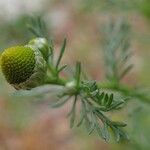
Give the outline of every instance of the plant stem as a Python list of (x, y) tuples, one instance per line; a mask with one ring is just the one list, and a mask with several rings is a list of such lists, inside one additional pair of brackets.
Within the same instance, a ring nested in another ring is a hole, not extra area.
[(128, 97), (132, 97), (147, 103), (150, 103), (150, 98), (142, 93), (139, 93), (135, 88), (127, 86), (128, 85), (118, 84), (116, 86), (116, 84), (108, 82), (102, 82), (104, 83), (100, 83), (98, 84), (99, 88), (107, 90), (111, 90), (114, 91), (119, 92), (125, 96)]
[[(129, 98), (131, 98), (131, 97), (142, 101), (146, 103), (150, 104), (150, 98), (142, 93), (139, 93), (135, 88), (125, 85), (124, 85), (120, 83), (119, 84), (117, 83), (118, 84), (110, 82), (109, 82), (105, 81), (107, 82), (98, 83), (98, 87), (101, 89), (114, 91), (115, 92), (119, 92), (123, 95)], [(65, 86), (67, 82), (67, 80), (65, 80), (59, 77), (55, 78), (47, 77), (46, 83), (49, 84), (54, 84), (58, 85)]]
[(53, 84), (58, 85), (65, 86), (67, 81), (61, 78), (55, 78), (47, 77), (45, 81), (45, 84)]

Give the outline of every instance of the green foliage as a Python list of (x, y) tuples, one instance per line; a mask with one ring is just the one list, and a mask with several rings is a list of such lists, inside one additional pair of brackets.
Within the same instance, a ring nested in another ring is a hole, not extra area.
[(129, 48), (130, 48), (130, 27), (128, 23), (121, 19), (118, 19), (116, 22), (111, 20), (105, 27), (103, 31), (104, 35), (103, 46), (104, 57), (105, 65), (105, 74), (107, 81), (99, 84), (99, 86), (104, 89), (108, 89), (113, 90), (118, 92), (118, 91), (122, 94), (127, 97), (127, 101), (130, 98), (134, 98), (139, 99), (148, 103), (150, 102), (150, 96), (147, 91), (150, 89), (146, 89), (142, 87), (131, 87), (124, 84), (122, 84), (122, 80), (128, 73), (133, 67), (133, 66), (130, 62), (130, 58), (132, 55), (132, 53)]
[(105, 38), (103, 43), (104, 49), (103, 47), (105, 61), (106, 69), (106, 78), (111, 81), (116, 82), (120, 82), (121, 79), (132, 69), (133, 65), (131, 64), (129, 64), (129, 58), (131, 57), (131, 53), (129, 49), (130, 45), (130, 40), (129, 36), (130, 29), (129, 25), (125, 22), (121, 20), (118, 20), (116, 24), (112, 21), (105, 26), (104, 32)]
[(40, 19), (42, 18), (38, 16), (36, 17), (30, 17), (29, 19), (29, 23), (27, 25), (28, 28), (31, 33), (36, 37), (43, 37), (48, 38), (48, 34), (46, 24)]
[(144, 0), (140, 3), (139, 8), (143, 14), (144, 15), (149, 19), (150, 19), (150, 1), (148, 0)]
[(107, 10), (111, 11), (109, 10), (113, 11), (112, 10), (116, 11), (120, 10), (125, 11), (133, 10), (139, 7), (137, 6), (140, 4), (141, 0), (120, 0), (122, 1), (118, 0), (100, 0), (102, 1), (94, 0), (80, 0), (80, 4), (81, 3), (79, 7), (80, 7), (81, 10), (88, 11), (88, 12), (91, 11), (102, 11), (100, 10), (107, 11), (105, 10), (109, 11)]

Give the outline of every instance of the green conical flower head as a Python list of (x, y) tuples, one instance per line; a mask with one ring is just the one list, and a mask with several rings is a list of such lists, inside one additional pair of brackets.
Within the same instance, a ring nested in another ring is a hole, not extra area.
[(7, 49), (2, 53), (1, 58), (1, 68), (4, 75), (7, 81), (17, 89), (29, 89), (39, 85), (43, 83), (44, 77), (46, 74), (46, 63), (41, 53), (37, 50), (36, 50), (29, 46), (15, 46), (17, 47), (12, 47)]
[(25, 81), (33, 74), (35, 63), (35, 58), (34, 51), (29, 48), (30, 47), (16, 46), (18, 47), (14, 47), (6, 49), (2, 54), (1, 59), (1, 67), (7, 81), (11, 84), (17, 84), (21, 83)]

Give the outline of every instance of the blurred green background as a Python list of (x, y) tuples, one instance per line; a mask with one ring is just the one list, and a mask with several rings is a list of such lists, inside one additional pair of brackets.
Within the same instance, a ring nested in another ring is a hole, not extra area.
[[(0, 0), (0, 53), (5, 48), (10, 46), (26, 44), (33, 37), (26, 28), (26, 25), (29, 20), (29, 16), (41, 16), (45, 21), (49, 31), (48, 35), (54, 39), (56, 52), (60, 47), (64, 37), (67, 37), (67, 43), (66, 54), (62, 61), (71, 65), (74, 65), (77, 60), (82, 62), (85, 69), (94, 79), (99, 80), (104, 78), (104, 69), (102, 55), (102, 41), (103, 35), (101, 31), (111, 18), (123, 18), (129, 22), (131, 26), (131, 49), (133, 53), (132, 62), (134, 64), (134, 68), (126, 78), (124, 82), (136, 85), (141, 85), (149, 87), (150, 83), (150, 49), (150, 0), (31, 0)], [(15, 91), (12, 87), (6, 83), (3, 76), (0, 73), (0, 150), (84, 150), (97, 150), (101, 149), (108, 150), (150, 150), (150, 119), (149, 115), (150, 113), (149, 104), (135, 100), (131, 101), (121, 112), (114, 113), (114, 118), (118, 118), (122, 119), (123, 115), (128, 125), (127, 130), (130, 137), (130, 142), (118, 144), (113, 141), (107, 143), (102, 140), (96, 135), (92, 135), (88, 136), (83, 127), (82, 129), (77, 129), (70, 130), (68, 121), (66, 115), (69, 109), (69, 105), (63, 107), (63, 108), (52, 110), (47, 106), (47, 101), (37, 101), (37, 98), (25, 98), (23, 97), (15, 98), (9, 95)]]

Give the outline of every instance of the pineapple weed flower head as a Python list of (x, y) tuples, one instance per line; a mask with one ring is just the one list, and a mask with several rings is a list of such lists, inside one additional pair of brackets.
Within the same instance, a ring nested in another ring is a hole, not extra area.
[[(33, 39), (28, 45), (22, 46), (17, 46), (9, 48), (4, 50), (0, 57), (1, 69), (8, 83), (12, 85), (15, 89), (19, 90), (20, 89), (30, 89), (43, 84), (46, 76), (46, 69), (47, 71), (46, 61), (43, 54), (46, 56), (45, 51), (42, 53), (41, 51), (43, 47), (41, 46), (45, 44), (46, 40), (42, 38), (35, 38), (37, 39)], [(38, 48), (37, 44), (40, 43)]]

